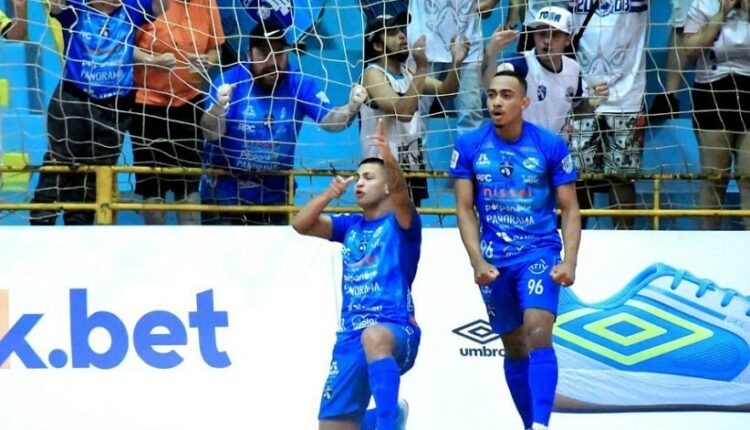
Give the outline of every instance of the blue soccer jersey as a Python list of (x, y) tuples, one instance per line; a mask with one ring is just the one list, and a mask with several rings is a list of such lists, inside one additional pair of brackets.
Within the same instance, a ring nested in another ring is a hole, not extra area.
[(421, 238), (421, 219), (415, 211), (411, 227), (405, 230), (399, 225), (394, 213), (392, 212), (380, 218), (367, 221), (362, 214), (341, 215), (332, 217), (333, 225), (332, 241), (343, 243), (342, 256), (343, 267), (342, 278), (342, 305), (339, 329), (339, 336), (344, 338), (367, 327), (381, 323), (390, 323), (403, 324), (414, 323), (414, 306), (412, 301), (411, 286), (415, 277), (420, 256)]
[(458, 179), (470, 179), (474, 182), (475, 204), (479, 216), (481, 248), (485, 259), (496, 266), (501, 267), (537, 257), (541, 252), (560, 251), (562, 246), (556, 223), (556, 187), (576, 180), (576, 173), (566, 144), (560, 137), (540, 127), (524, 121), (522, 135), (517, 141), (508, 142), (496, 135), (494, 125), (488, 124), (458, 137), (455, 143), (450, 170), (451, 175)]
[[(206, 142), (204, 149), (204, 160), (210, 166), (255, 173), (277, 170), (289, 170), (293, 168), (296, 143), (305, 115), (319, 122), (331, 112), (332, 107), (324, 92), (319, 90), (315, 81), (293, 69), (283, 76), (272, 91), (254, 83), (248, 64), (239, 64), (216, 78), (211, 90), (211, 99), (215, 101), (217, 88), (223, 84), (234, 84), (231, 103), (225, 115), (226, 130), (219, 140)], [(286, 201), (288, 179), (284, 176), (259, 176), (254, 175), (238, 179), (224, 176), (217, 178), (208, 197), (222, 204), (252, 203), (257, 204), (276, 204)]]
[(108, 15), (90, 7), (83, 0), (67, 0), (67, 5), (56, 17), (60, 22), (63, 29), (65, 48), (64, 54), (66, 59), (62, 78), (71, 82), (94, 99), (102, 99), (129, 93), (133, 88), (133, 53), (137, 28), (146, 22), (146, 15), (153, 15), (151, 0), (122, 0), (123, 5)]

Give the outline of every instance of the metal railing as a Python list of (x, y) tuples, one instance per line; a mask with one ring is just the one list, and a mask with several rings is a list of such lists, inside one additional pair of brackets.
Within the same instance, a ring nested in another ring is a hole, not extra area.
[[(301, 208), (294, 205), (294, 178), (303, 176), (307, 177), (345, 175), (353, 175), (354, 171), (338, 171), (318, 169), (301, 169), (268, 173), (263, 171), (264, 175), (290, 176), (287, 205), (239, 205), (235, 206), (177, 203), (149, 203), (120, 201), (115, 198), (117, 194), (115, 176), (121, 173), (130, 173), (164, 175), (228, 175), (230, 171), (219, 169), (185, 168), (173, 167), (168, 168), (118, 165), (112, 166), (88, 165), (50, 165), (20, 167), (0, 166), (0, 173), (26, 173), (35, 172), (84, 174), (93, 173), (96, 179), (95, 201), (87, 203), (79, 202), (25, 203), (0, 202), (0, 210), (12, 211), (31, 210), (91, 210), (96, 212), (96, 223), (102, 225), (110, 225), (115, 223), (115, 214), (120, 211), (208, 211), (239, 213), (268, 212), (289, 214), (290, 219)], [(620, 180), (650, 180), (653, 184), (652, 208), (646, 209), (586, 209), (581, 211), (582, 216), (593, 216), (648, 217), (652, 219), (653, 230), (659, 230), (661, 218), (676, 217), (750, 217), (750, 209), (662, 209), (660, 195), (662, 182), (673, 180), (709, 180), (746, 179), (738, 176), (722, 175), (671, 174), (645, 174), (634, 176), (610, 175), (593, 175), (587, 174), (580, 177), (583, 181)], [(455, 208), (440, 208), (420, 207), (418, 213), (433, 215), (455, 215)], [(451, 179), (447, 172), (410, 172), (406, 176), (420, 178)], [(358, 207), (339, 207), (328, 207), (327, 212), (335, 213), (360, 211)]]

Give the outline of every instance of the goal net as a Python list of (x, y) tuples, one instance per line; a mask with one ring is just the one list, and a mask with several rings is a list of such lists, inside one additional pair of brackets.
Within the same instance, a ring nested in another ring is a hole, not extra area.
[[(408, 1), (310, 0), (163, 0), (172, 8), (193, 8), (163, 30), (150, 30), (150, 43), (139, 43), (139, 33), (111, 35), (106, 23), (89, 23), (92, 27), (72, 26), (71, 34), (98, 28), (101, 33), (85, 35), (101, 40), (100, 47), (110, 46), (117, 36), (132, 48), (138, 46), (148, 58), (134, 66), (136, 79), (144, 76), (143, 67), (189, 70), (175, 75), (154, 74), (155, 90), (135, 103), (157, 102), (157, 109), (142, 109), (132, 122), (150, 138), (133, 145), (132, 130), (124, 130), (122, 150), (107, 148), (104, 156), (95, 151), (113, 145), (99, 130), (113, 127), (91, 112), (99, 108), (91, 101), (81, 103), (62, 128), (49, 125), (48, 111), (53, 94), (65, 75), (64, 61), (76, 55), (63, 40), (60, 21), (48, 18), (48, 3), (28, 0), (28, 41), (0, 40), (0, 149), (5, 167), (40, 166), (55, 160), (44, 159), (53, 139), (59, 148), (75, 152), (74, 146), (88, 146), (95, 155), (71, 160), (65, 158), (57, 164), (99, 164), (113, 156), (116, 164), (172, 167), (232, 168), (239, 179), (227, 193), (235, 193), (241, 203), (243, 186), (251, 187), (256, 170), (243, 171), (239, 165), (209, 164), (202, 138), (193, 135), (225, 75), (238, 66), (248, 72), (248, 36), (259, 21), (277, 21), (287, 28), (285, 36), (291, 68), (315, 81), (318, 96), (329, 100), (332, 107), (347, 104), (352, 83), (359, 83), (365, 66), (366, 23), (384, 3), (387, 12), (406, 8)], [(662, 209), (687, 209), (699, 207), (701, 180), (664, 180), (657, 189), (648, 174), (701, 174), (699, 131), (694, 129), (690, 92), (695, 75), (684, 57), (669, 58), (678, 9), (691, 2), (607, 1), (602, 1), (591, 22), (601, 19), (601, 34), (628, 36), (633, 27), (607, 28), (605, 15), (625, 12), (622, 7), (646, 6), (643, 115), (614, 119), (611, 145), (623, 144), (619, 129), (636, 128), (643, 145), (640, 161), (622, 183), (634, 185), (634, 195), (609, 195), (599, 180), (579, 182), (580, 198), (588, 198), (591, 208), (654, 208), (654, 195), (659, 194)], [(426, 225), (455, 227), (455, 217), (442, 214), (455, 207), (451, 182), (447, 177), (454, 138), (465, 129), (462, 121), (468, 116), (488, 121), (483, 93), (476, 92), (480, 104), (466, 108), (461, 96), (421, 102), (423, 166), (415, 172), (435, 174), (426, 180), (429, 193), (420, 206), (427, 211)], [(283, 169), (309, 169), (335, 173), (353, 171), (362, 157), (360, 121), (356, 118), (339, 132), (326, 131), (310, 115), (287, 111), (294, 143), (293, 156), (287, 145), (268, 139), (260, 156), (239, 143), (219, 156), (277, 159)], [(198, 176), (164, 175), (158, 180), (142, 173), (120, 173), (116, 175), (115, 200), (128, 202), (201, 201), (188, 196), (194, 192), (206, 196), (205, 186), (215, 186), (219, 180), (211, 175)], [(508, 1), (500, 1), (480, 19), (474, 1), (424, 1), (422, 13), (435, 15), (435, 22), (452, 19), (460, 26), (479, 24), (481, 45), (488, 42), (494, 30), (508, 20)], [(4, 171), (0, 199), (3, 204), (36, 202), (40, 175)], [(301, 205), (328, 186), (330, 175), (298, 175), (292, 204)], [(567, 138), (573, 146), (590, 139), (599, 119), (582, 115), (571, 122)], [(43, 201), (56, 203), (83, 194), (65, 192), (82, 185), (59, 179), (47, 183), (55, 197)], [(246, 130), (249, 136), (255, 126), (274, 132), (274, 128), (287, 126), (269, 104), (270, 114), (260, 114)], [(739, 187), (731, 180), (711, 208), (739, 208)], [(734, 165), (743, 155), (730, 145), (721, 149), (726, 155), (716, 173), (739, 174)], [(27, 224), (34, 213), (6, 208), (2, 213), (1, 224)], [(659, 228), (698, 228), (700, 219), (663, 218)], [(223, 35), (219, 66), (207, 58), (207, 43)], [(142, 213), (125, 211), (118, 214), (119, 224), (143, 224)], [(621, 221), (614, 217), (590, 218), (589, 227), (610, 228)], [(91, 142), (77, 142), (71, 137), (79, 126), (89, 128), (95, 136)], [(515, 41), (498, 56), (499, 62), (516, 55), (517, 45)], [(441, 79), (445, 74), (438, 61), (431, 63), (432, 76)], [(652, 229), (652, 220), (643, 218), (628, 226)], [(336, 205), (356, 206), (353, 194), (345, 195)], [(12, 18), (13, 0), (5, 0), (0, 6)], [(216, 11), (195, 12), (197, 5), (214, 6)], [(164, 124), (163, 112), (170, 112), (172, 128)], [(448, 27), (440, 27), (437, 35), (450, 38)], [(727, 219), (724, 228), (740, 227), (733, 219)], [(185, 49), (185, 38), (202, 42)], [(674, 89), (667, 83), (676, 72), (678, 83)], [(458, 95), (465, 95), (468, 84), (462, 81)], [(478, 68), (463, 67), (462, 73), (468, 75)], [(587, 171), (583, 173), (614, 173), (605, 169)], [(181, 222), (179, 218), (170, 214), (167, 223)], [(609, 53), (627, 57), (628, 49)], [(570, 2), (584, 8), (593, 2)], [(177, 52), (165, 46), (182, 43)], [(664, 114), (648, 119), (647, 111)], [(613, 71), (606, 79), (624, 77)], [(142, 2), (126, 0), (137, 9)], [(93, 189), (93, 184), (84, 183), (83, 190)], [(172, 52), (173, 60), (161, 55)], [(288, 188), (275, 190), (287, 195)], [(530, 89), (532, 101), (537, 89)]]

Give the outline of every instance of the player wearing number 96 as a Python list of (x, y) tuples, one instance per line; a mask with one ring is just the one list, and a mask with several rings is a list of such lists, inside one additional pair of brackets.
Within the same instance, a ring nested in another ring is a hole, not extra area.
[[(575, 186), (576, 174), (566, 143), (557, 135), (522, 119), (523, 110), (529, 105), (525, 78), (511, 71), (501, 71), (491, 79), (487, 93), (487, 102), (491, 123), (457, 137), (450, 169), (454, 178), (459, 231), (474, 271), (474, 280), (480, 287), (493, 331), (500, 334), (506, 351), (505, 377), (515, 404), (526, 429), (545, 429), (550, 418), (557, 380), (557, 361), (552, 345), (552, 330), (558, 305), (560, 286), (569, 286), (574, 282), (581, 225)], [(563, 242), (556, 228), (556, 206), (561, 209)], [(559, 258), (564, 242), (564, 260)]]

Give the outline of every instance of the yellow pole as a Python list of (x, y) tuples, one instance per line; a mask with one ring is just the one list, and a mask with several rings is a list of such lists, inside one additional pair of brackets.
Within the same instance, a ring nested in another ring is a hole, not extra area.
[[(288, 193), (287, 204), (293, 207), (294, 203), (295, 176), (294, 173), (290, 173), (288, 183)], [(294, 214), (296, 214), (292, 211), (287, 212), (288, 220), (288, 224), (291, 225), (293, 220)]]
[(112, 204), (113, 184), (113, 171), (112, 166), (98, 166), (96, 169), (96, 206), (97, 224), (102, 225), (112, 225), (114, 219), (111, 204)]
[[(657, 211), (660, 209), (660, 179), (654, 179), (653, 190), (653, 209)], [(653, 219), (653, 230), (660, 230), (660, 219), (657, 214)]]

